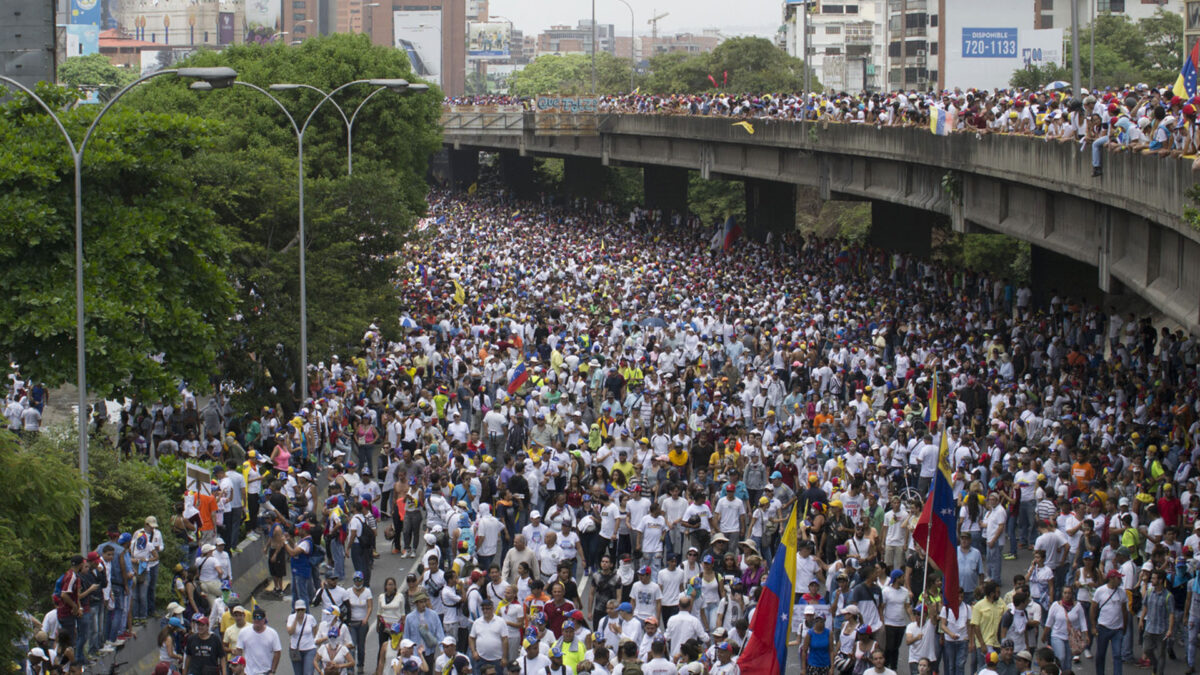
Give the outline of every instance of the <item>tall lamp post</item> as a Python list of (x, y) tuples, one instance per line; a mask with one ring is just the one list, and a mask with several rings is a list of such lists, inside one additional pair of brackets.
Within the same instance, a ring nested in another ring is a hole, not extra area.
[[(14, 79), (0, 75), (0, 81), (21, 90), (50, 116), (65, 140), (73, 161), (75, 210), (74, 216), (77, 365), (79, 458), (80, 474), (84, 481), (88, 481), (88, 435), (85, 330), (85, 316), (83, 260), (82, 159), (94, 132), (104, 115), (123, 95), (136, 86), (155, 77), (172, 74), (178, 77), (197, 80), (212, 88), (228, 88), (235, 80), (237, 72), (229, 67), (204, 67), (161, 70), (141, 77), (118, 91), (104, 106), (90, 124), (81, 143), (77, 146), (52, 108), (31, 90)], [(85, 555), (90, 549), (90, 493), (85, 486), (80, 517), (80, 552)]]
[[(634, 11), (632, 5), (626, 0), (617, 0), (628, 8), (631, 16), (631, 29), (630, 44), (631, 66), (629, 93), (632, 93), (634, 89), (634, 70), (636, 69), (635, 44), (635, 24)], [(614, 44), (615, 42), (615, 34), (614, 36)]]
[[(380, 88), (403, 92), (411, 86), (405, 79), (361, 79), (346, 83), (334, 89), (322, 98), (304, 120), (303, 124), (299, 124), (282, 103), (267, 90), (247, 82), (237, 81), (234, 84), (249, 88), (269, 98), (285, 115), (296, 137), (298, 157), (298, 222), (300, 317), (300, 351), (301, 385), (300, 396), (302, 403), (307, 397), (307, 318), (306, 295), (306, 238), (304, 214), (304, 184), (303, 137), (316, 113), (326, 101), (330, 101), (333, 95), (352, 85), (369, 84)], [(192, 89), (203, 91), (215, 88), (205, 82), (196, 82), (191, 85)], [(297, 85), (271, 85), (270, 88), (283, 90), (301, 88)], [(352, 119), (345, 121), (348, 127), (352, 124)], [(422, 85), (422, 90), (428, 88)]]

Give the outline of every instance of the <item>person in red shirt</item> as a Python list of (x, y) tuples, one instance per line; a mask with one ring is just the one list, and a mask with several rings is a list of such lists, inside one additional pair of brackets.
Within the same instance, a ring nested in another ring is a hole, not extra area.
[(569, 601), (565, 599), (565, 585), (557, 580), (550, 584), (551, 601), (544, 604), (542, 610), (546, 620), (547, 629), (557, 637), (561, 637), (561, 633), (563, 621), (573, 613), (576, 607)]
[(1157, 501), (1159, 513), (1169, 528), (1178, 528), (1182, 517), (1183, 509), (1181, 501), (1175, 494), (1172, 484), (1168, 483), (1163, 485), (1162, 495)]

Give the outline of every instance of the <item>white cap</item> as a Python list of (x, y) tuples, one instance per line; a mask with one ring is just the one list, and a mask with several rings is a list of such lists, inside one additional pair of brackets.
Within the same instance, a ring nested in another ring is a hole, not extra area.
[(307, 602), (301, 599), (299, 599), (294, 602), (293, 609), (297, 610), (302, 609), (307, 609)]

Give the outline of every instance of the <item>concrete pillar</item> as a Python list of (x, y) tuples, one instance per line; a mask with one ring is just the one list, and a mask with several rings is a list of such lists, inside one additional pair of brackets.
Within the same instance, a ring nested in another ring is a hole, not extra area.
[(688, 206), (688, 193), (689, 171), (684, 168), (657, 166), (652, 165), (643, 167), (644, 206), (648, 209), (662, 209), (665, 213), (686, 213)]
[(796, 188), (795, 184), (753, 179), (746, 179), (744, 183), (745, 191), (746, 215), (745, 231), (746, 236), (757, 241), (764, 241), (769, 232), (786, 233), (794, 230), (796, 223)]
[(475, 149), (448, 149), (449, 181), (452, 190), (465, 190), (478, 181), (479, 169), (479, 151)]
[(872, 223), (868, 240), (869, 244), (886, 250), (907, 253), (926, 258), (931, 255), (932, 243), (931, 238), (933, 225), (936, 219), (946, 217), (932, 212), (887, 202), (872, 201)]
[(1031, 288), (1034, 293), (1034, 301), (1038, 304), (1046, 304), (1056, 294), (1061, 298), (1083, 299), (1089, 303), (1103, 303), (1107, 296), (1098, 286), (1098, 268), (1094, 266), (1035, 245), (1031, 247), (1030, 266)]
[(572, 197), (585, 197), (591, 199), (598, 199), (603, 198), (606, 191), (607, 180), (606, 171), (599, 158), (579, 157), (565, 157), (564, 162), (564, 174), (563, 187), (565, 192)]
[(506, 188), (519, 199), (531, 199), (535, 197), (535, 188), (533, 158), (529, 156), (521, 156), (517, 151), (504, 151), (499, 154), (500, 170), (501, 176)]

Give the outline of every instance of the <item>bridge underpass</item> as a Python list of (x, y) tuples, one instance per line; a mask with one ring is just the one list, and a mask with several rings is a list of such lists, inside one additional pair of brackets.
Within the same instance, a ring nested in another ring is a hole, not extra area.
[[(593, 161), (566, 172), (585, 177), (596, 165), (656, 167), (643, 173), (647, 187), (665, 185), (661, 201), (646, 206), (687, 201), (679, 168), (709, 178), (728, 177), (746, 182), (747, 232), (758, 239), (788, 213), (786, 196), (798, 186), (815, 187), (822, 199), (872, 201), (875, 224), (872, 240), (893, 249), (921, 253), (929, 249), (929, 224), (938, 218), (958, 233), (997, 232), (1028, 242), (1033, 248), (1033, 277), (1040, 287), (1095, 299), (1127, 289), (1194, 333), (1200, 331), (1200, 233), (1182, 218), (1188, 190), (1194, 182), (1188, 163), (1155, 156), (1121, 153), (1107, 156), (1103, 180), (1090, 177), (1090, 163), (1074, 144), (1047, 143), (1038, 139), (1000, 135), (935, 137), (926, 130), (753, 120), (756, 132), (751, 135), (724, 118), (601, 114), (589, 117), (589, 129), (573, 135), (561, 126), (548, 132), (539, 125), (539, 113), (506, 112), (479, 114), (450, 107), (444, 112), (445, 142), (449, 148)], [(575, 188), (582, 191), (597, 182), (578, 179)], [(1079, 274), (1087, 274), (1089, 282), (1077, 283)]]

